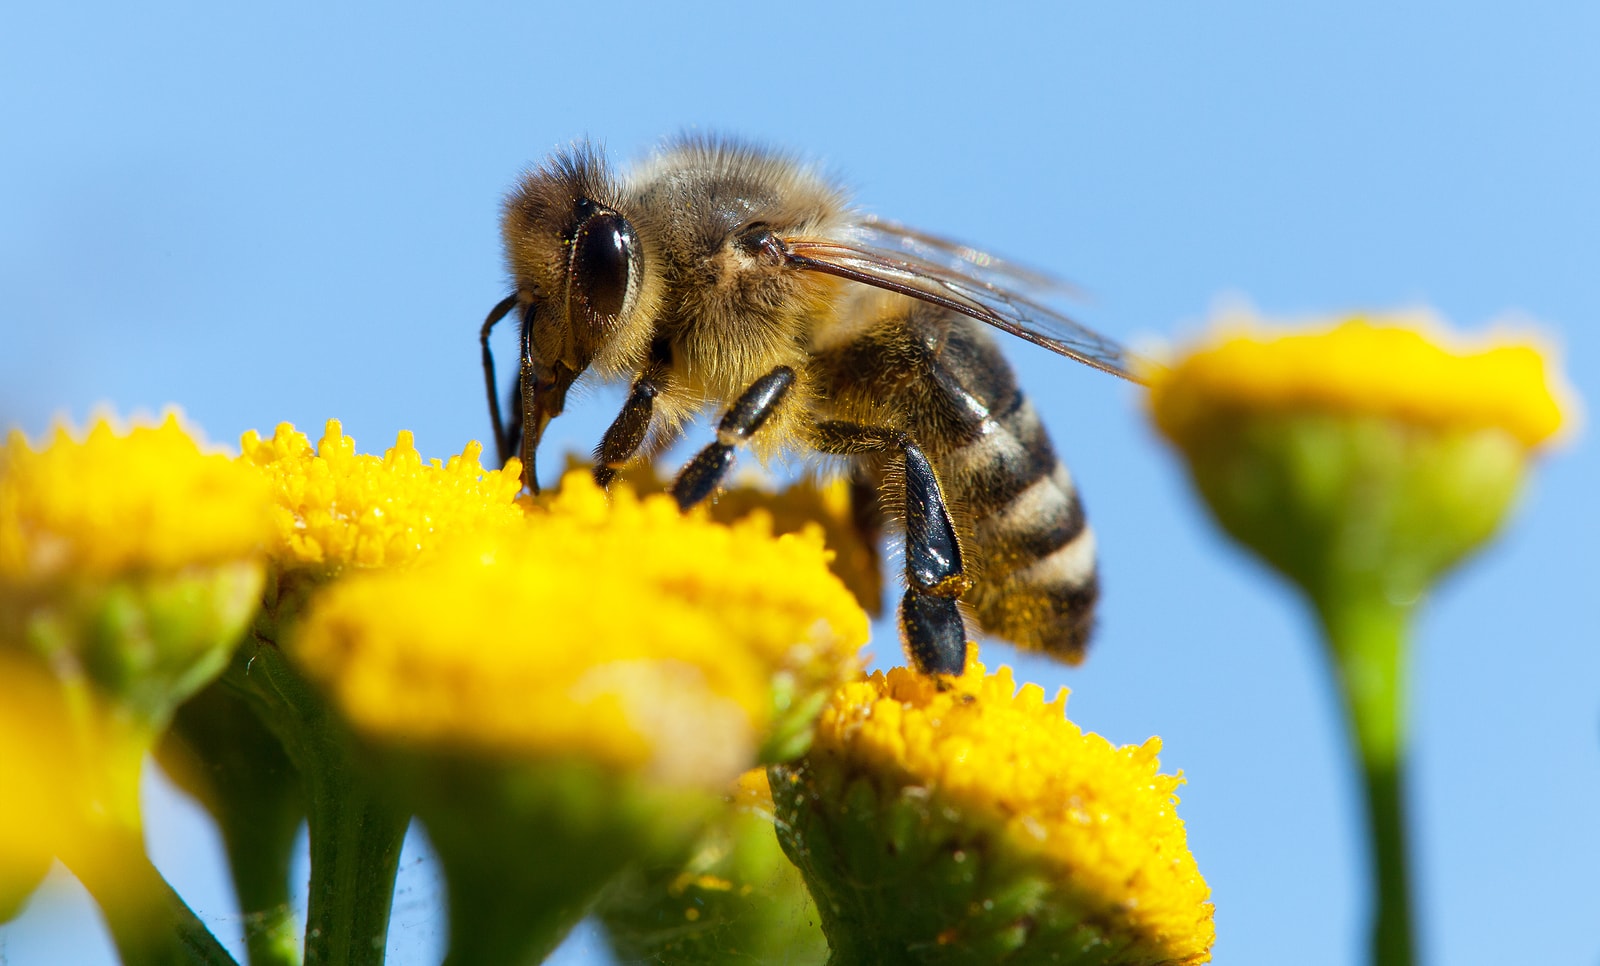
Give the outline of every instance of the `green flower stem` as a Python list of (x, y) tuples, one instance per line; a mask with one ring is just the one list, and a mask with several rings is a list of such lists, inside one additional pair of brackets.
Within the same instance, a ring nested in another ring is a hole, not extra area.
[(278, 854), (240, 836), (228, 835), (226, 845), (232, 876), (240, 907), (244, 911), (244, 936), (250, 966), (300, 966), (302, 951), (302, 934), (288, 892), (290, 865), (287, 854)]
[(392, 805), (365, 780), (354, 780), (344, 768), (330, 768), (326, 774), (308, 776), (312, 875), (308, 907), (305, 963), (309, 966), (316, 964), (381, 965), (385, 960), (388, 926), (399, 859), (409, 816)]
[[(842, 921), (827, 933), (829, 953), (824, 966), (882, 966), (886, 964), (909, 964), (917, 961), (900, 931), (896, 929), (875, 928), (876, 924), (857, 921), (847, 925)], [(909, 901), (906, 895), (884, 894), (882, 908), (889, 918), (883, 922), (896, 922), (898, 903)], [(942, 962), (937, 948), (925, 949), (927, 962)], [(1069, 966), (1082, 966), (1076, 960), (1068, 959)]]
[(291, 904), (290, 870), (295, 840), (306, 811), (299, 776), (279, 742), (235, 689), (220, 682), (203, 689), (179, 709), (157, 752), (171, 778), (205, 807), (218, 826), (229, 861), (230, 871), (243, 919), (245, 941), (251, 966), (300, 966), (303, 936)]
[(1378, 901), (1372, 936), (1372, 963), (1376, 966), (1409, 966), (1416, 961), (1411, 915), (1403, 776), (1406, 752), (1404, 668), (1406, 630), (1411, 606), (1389, 602), (1379, 593), (1352, 593), (1318, 608), (1336, 661), (1347, 713), (1360, 760), (1368, 814), (1372, 864)]
[(143, 849), (142, 835), (131, 829), (104, 836), (92, 847), (95, 854), (89, 861), (71, 864), (71, 868), (100, 907), (122, 962), (144, 966), (237, 966), (232, 957), (150, 863)]
[(242, 691), (280, 741), (302, 776), (309, 825), (311, 869), (305, 942), (306, 966), (334, 963), (379, 966), (384, 961), (396, 873), (410, 814), (395, 807), (360, 762), (352, 740), (319, 693), (296, 671), (275, 644), (255, 639), (242, 645), (224, 679)]
[(302, 953), (302, 931), (294, 913), (289, 887), (294, 835), (299, 821), (287, 824), (276, 807), (280, 802), (265, 798), (258, 800), (259, 821), (251, 822), (251, 810), (247, 807), (236, 808), (227, 823), (219, 822), (238, 901), (244, 917), (244, 937), (250, 966), (300, 966)]

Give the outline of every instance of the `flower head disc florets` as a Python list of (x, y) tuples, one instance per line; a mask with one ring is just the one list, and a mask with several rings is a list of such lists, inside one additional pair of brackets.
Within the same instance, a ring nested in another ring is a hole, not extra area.
[(863, 961), (892, 950), (921, 949), (926, 962), (1198, 963), (1208, 961), (1213, 932), (1208, 890), (1188, 849), (1174, 791), (1182, 778), (1158, 773), (1159, 740), (1118, 748), (1064, 718), (1065, 692), (1048, 702), (1036, 684), (1017, 688), (1008, 668), (989, 676), (973, 661), (965, 675), (949, 683), (899, 668), (841, 688), (823, 712), (813, 750), (794, 766), (773, 769), (780, 833), (815, 894), (831, 943)]
[(1181, 445), (1187, 445), (1191, 434), (1230, 413), (1316, 411), (1380, 417), (1416, 426), (1443, 429), (1499, 429), (1531, 450), (1554, 436), (1563, 424), (1561, 392), (1553, 387), (1544, 352), (1529, 344), (1487, 343), (1475, 346), (1445, 332), (1430, 316), (1352, 317), (1327, 330), (1270, 333), (1258, 323), (1221, 325), (1216, 334), (1168, 368), (1151, 367), (1145, 374), (1151, 383), (1150, 406), (1161, 432)]
[(482, 446), (475, 442), (447, 461), (422, 459), (408, 430), (400, 432), (395, 445), (380, 456), (356, 453), (355, 440), (343, 434), (339, 420), (330, 420), (316, 448), (288, 423), (280, 424), (269, 440), (252, 431), (241, 438), (242, 460), (258, 469), (270, 484), (276, 503), (273, 513), (275, 538), (268, 547), (281, 568), (321, 568), (336, 572), (346, 566), (371, 567), (403, 565), (457, 534), (498, 531), (521, 526), (523, 511), (514, 501), (520, 486), (520, 463), (487, 472), (479, 464)]

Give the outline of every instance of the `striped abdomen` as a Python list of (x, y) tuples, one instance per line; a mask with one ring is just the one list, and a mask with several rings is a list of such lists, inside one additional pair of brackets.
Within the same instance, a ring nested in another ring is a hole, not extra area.
[(1069, 473), (1060, 463), (1031, 403), (1019, 389), (1010, 368), (981, 323), (934, 307), (910, 303), (859, 329), (849, 344), (818, 355), (844, 416), (864, 421), (869, 412), (910, 432), (930, 458), (964, 539), (966, 564), (976, 583), (966, 596), (984, 630), (1027, 648), (1041, 650), (1073, 663), (1083, 658), (1098, 593), (1094, 539)]

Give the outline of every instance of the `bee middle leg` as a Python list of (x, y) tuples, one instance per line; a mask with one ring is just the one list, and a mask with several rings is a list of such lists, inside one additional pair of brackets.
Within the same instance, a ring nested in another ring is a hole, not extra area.
[(603, 488), (607, 488), (618, 472), (638, 450), (646, 435), (653, 412), (655, 398), (662, 388), (659, 382), (642, 375), (634, 383), (620, 413), (604, 433), (594, 452), (593, 478)]
[(838, 421), (820, 422), (813, 432), (812, 444), (821, 452), (837, 455), (897, 452), (903, 457), (905, 485), (905, 554), (907, 587), (900, 606), (899, 627), (906, 650), (920, 673), (958, 675), (965, 669), (966, 633), (956, 602), (973, 584), (963, 563), (960, 543), (936, 475), (919, 445), (906, 432)]
[(709, 497), (716, 489), (732, 464), (736, 445), (750, 438), (770, 417), (794, 383), (795, 371), (787, 366), (779, 366), (758, 379), (737, 398), (720, 421), (717, 431), (717, 441), (706, 446), (684, 467), (674, 482), (671, 492), (681, 509), (687, 510)]

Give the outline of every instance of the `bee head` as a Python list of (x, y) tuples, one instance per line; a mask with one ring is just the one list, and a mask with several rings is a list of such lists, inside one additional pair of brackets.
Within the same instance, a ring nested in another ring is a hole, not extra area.
[(525, 333), (527, 360), (536, 378), (556, 378), (563, 370), (575, 379), (604, 349), (638, 307), (644, 261), (636, 230), (618, 209), (618, 190), (602, 158), (585, 144), (551, 158), (547, 164), (524, 177), (506, 201), (502, 231)]
[(548, 421), (561, 413), (569, 386), (593, 363), (608, 371), (625, 366), (638, 340), (620, 335), (648, 330), (634, 323), (640, 316), (645, 274), (644, 254), (635, 228), (619, 209), (620, 192), (602, 157), (587, 145), (577, 145), (524, 177), (506, 200), (501, 228), (522, 325), (520, 345), (525, 427), (534, 448)]

